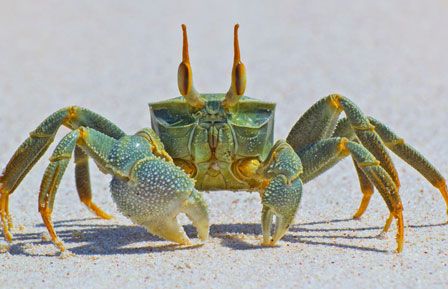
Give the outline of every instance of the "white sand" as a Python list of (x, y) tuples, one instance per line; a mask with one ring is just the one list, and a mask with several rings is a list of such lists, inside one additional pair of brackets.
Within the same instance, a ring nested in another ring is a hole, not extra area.
[[(106, 116), (130, 133), (149, 125), (147, 103), (178, 95), (176, 80), (181, 44), (180, 23), (188, 23), (192, 63), (196, 86), (202, 92), (224, 91), (228, 89), (232, 57), (232, 26), (239, 21), (242, 56), (248, 70), (247, 95), (278, 103), (276, 126), (278, 138), (285, 137), (295, 120), (319, 98), (333, 92), (340, 92), (350, 97), (367, 113), (375, 116), (391, 126), (429, 158), (448, 177), (447, 117), (448, 101), (448, 38), (446, 33), (448, 4), (442, 0), (423, 5), (424, 1), (353, 1), (286, 1), (282, 3), (255, 1), (230, 1), (216, 6), (188, 1), (168, 4), (163, 1), (128, 3), (121, 1), (76, 1), (2, 2), (0, 9), (0, 162), (4, 166), (19, 145), (42, 119), (60, 107), (75, 104), (87, 107)], [(54, 215), (57, 232), (75, 256), (62, 259), (53, 245), (41, 239), (44, 228), (37, 210), (38, 187), (49, 156), (49, 151), (30, 173), (11, 198), (11, 209), (17, 228), (10, 252), (0, 255), (0, 288), (142, 288), (263, 288), (448, 288), (448, 229), (444, 203), (438, 191), (406, 164), (394, 157), (401, 179), (406, 222), (404, 253), (395, 255), (395, 224), (385, 240), (374, 238), (380, 231), (388, 212), (379, 194), (375, 194), (370, 207), (361, 221), (350, 220), (361, 198), (356, 175), (350, 160), (344, 161), (331, 171), (306, 185), (297, 221), (277, 248), (260, 248), (260, 205), (258, 194), (219, 192), (206, 194), (211, 213), (211, 238), (204, 246), (191, 249), (179, 249), (146, 233), (144, 229), (134, 226), (117, 212), (108, 190), (109, 177), (101, 175), (92, 165), (95, 200), (116, 218), (111, 221), (98, 220), (78, 202), (71, 164), (58, 192)], [(193, 238), (192, 226), (185, 227)], [(62, 129), (59, 137), (68, 131)]]

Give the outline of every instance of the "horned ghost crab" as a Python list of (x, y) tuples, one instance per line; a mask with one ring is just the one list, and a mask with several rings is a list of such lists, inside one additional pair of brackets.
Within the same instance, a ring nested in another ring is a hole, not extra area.
[[(207, 240), (209, 233), (209, 225), (207, 205), (200, 190), (259, 191), (262, 203), (261, 222), (263, 238), (262, 245), (273, 247), (284, 235), (293, 221), (301, 199), (303, 184), (315, 178), (347, 156), (351, 156), (358, 175), (363, 198), (354, 218), (359, 218), (365, 212), (375, 187), (382, 196), (390, 212), (383, 230), (388, 230), (393, 219), (397, 220), (397, 252), (403, 251), (404, 223), (399, 192), (399, 178), (388, 152), (388, 148), (415, 168), (439, 190), (448, 206), (448, 193), (445, 179), (422, 155), (378, 120), (367, 116), (348, 98), (335, 94), (325, 97), (312, 106), (295, 124), (286, 139), (273, 142), (274, 104), (244, 96), (246, 81), (245, 67), (241, 60), (238, 39), (238, 24), (234, 29), (234, 56), (230, 89), (227, 93), (215, 94), (200, 93), (194, 88), (189, 56), (186, 28), (183, 24), (183, 57), (178, 69), (178, 85), (181, 96), (150, 105), (152, 128), (146, 128), (132, 135), (127, 135), (117, 126), (105, 118), (87, 109), (74, 106), (62, 109), (49, 116), (35, 129), (13, 155), (0, 178), (0, 213), (5, 240), (12, 241), (10, 230), (13, 226), (8, 204), (9, 198), (29, 171), (51, 144), (59, 127), (64, 126), (72, 130), (59, 143), (52, 155), (41, 184), (38, 205), (40, 214), (53, 242), (62, 252), (66, 249), (54, 230), (51, 216), (58, 185), (74, 153), (76, 185), (80, 200), (99, 217), (106, 219), (112, 218), (93, 202), (89, 176), (88, 158), (92, 159), (102, 172), (112, 176), (111, 192), (118, 209), (135, 223), (144, 227), (151, 233), (169, 241), (185, 245), (191, 242), (177, 220), (177, 214), (185, 213), (196, 228), (200, 239)], [(343, 111), (346, 118), (339, 118)]]

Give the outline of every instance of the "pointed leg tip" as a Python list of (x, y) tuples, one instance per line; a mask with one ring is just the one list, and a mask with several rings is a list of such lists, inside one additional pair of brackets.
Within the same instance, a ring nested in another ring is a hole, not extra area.
[(10, 243), (4, 242), (0, 242), (0, 254), (5, 253), (7, 253), (9, 251), (10, 247)]
[(102, 219), (109, 220), (113, 218), (113, 216), (107, 213), (94, 203), (92, 202), (87, 202), (86, 204), (89, 209), (98, 217)]
[(278, 240), (271, 239), (269, 240), (263, 240), (260, 245), (263, 247), (276, 247), (280, 246), (278, 244)]
[(178, 242), (177, 243), (181, 246), (192, 246), (193, 244), (190, 239), (185, 239), (187, 240), (182, 240)]
[(365, 209), (359, 208), (353, 215), (353, 219), (358, 220), (360, 220), (365, 211)]
[(109, 220), (113, 218), (113, 216), (112, 215), (107, 213), (98, 207), (97, 206), (95, 211), (94, 211), (96, 215), (100, 218), (105, 220)]
[(9, 243), (11, 243), (13, 238), (13, 236), (9, 231), (5, 231), (7, 232), (4, 232), (4, 239)]
[(63, 250), (65, 251), (61, 251), (58, 258), (61, 259), (66, 259), (72, 257), (76, 256), (75, 255), (74, 253), (69, 250)]
[(207, 233), (199, 234), (199, 236), (198, 236), (201, 241), (204, 242), (208, 240), (209, 238), (209, 233), (207, 230)]
[(113, 219), (113, 216), (109, 214), (105, 213), (102, 214), (97, 216), (100, 217), (100, 218), (105, 220), (109, 220)]
[(7, 222), (8, 228), (9, 230), (13, 230), (14, 228), (14, 224), (12, 220), (12, 218), (10, 214), (8, 214), (7, 217)]
[(58, 239), (54, 239), (56, 240), (52, 240), (54, 244), (61, 252), (62, 253), (66, 251), (66, 249), (63, 242)]
[(267, 242), (263, 241), (261, 244), (262, 247), (273, 247), (274, 246), (272, 242), (272, 241)]

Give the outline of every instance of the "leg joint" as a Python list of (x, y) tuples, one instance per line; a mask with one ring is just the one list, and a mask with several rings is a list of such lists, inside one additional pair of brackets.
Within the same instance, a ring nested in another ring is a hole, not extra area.
[(86, 128), (81, 126), (81, 127), (78, 128), (79, 136), (77, 142), (77, 144), (85, 144), (88, 137), (88, 132)]
[(363, 167), (376, 166), (380, 166), (380, 161), (376, 160), (372, 161), (364, 162), (358, 162), (357, 165), (362, 168)]
[(337, 94), (330, 94), (329, 97), (330, 105), (334, 107), (337, 110), (342, 111), (343, 109), (343, 107), (340, 101), (340, 100), (342, 97), (341, 95)]
[(361, 125), (362, 126), (358, 126), (353, 124), (351, 124), (351, 126), (354, 130), (363, 131), (373, 131), (375, 130), (375, 126), (370, 123), (369, 122), (367, 126)]
[(46, 203), (41, 204), (40, 202), (39, 205), (38, 210), (41, 215), (46, 217), (51, 215), (52, 211), (47, 205)]
[(345, 156), (350, 154), (350, 150), (348, 149), (347, 145), (349, 141), (349, 139), (345, 137), (342, 137), (339, 142), (338, 146), (338, 150), (342, 155), (346, 155)]
[(394, 209), (392, 213), (396, 219), (397, 218), (401, 215), (401, 214), (403, 210), (403, 206), (400, 200), (397, 204), (394, 204)]
[(62, 154), (60, 155), (53, 156), (50, 158), (50, 162), (54, 163), (55, 162), (66, 159), (71, 159), (71, 154)]
[(51, 138), (55, 135), (53, 134), (49, 134), (40, 132), (32, 131), (34, 132), (30, 132), (29, 135), (32, 138)]
[(403, 138), (400, 138), (392, 140), (384, 143), (388, 147), (392, 147), (398, 145), (403, 145), (405, 142)]

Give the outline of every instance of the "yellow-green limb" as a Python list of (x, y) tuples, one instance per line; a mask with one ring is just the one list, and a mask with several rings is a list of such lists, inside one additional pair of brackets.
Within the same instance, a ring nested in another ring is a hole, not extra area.
[(103, 117), (93, 112), (83, 108), (75, 106), (71, 106), (59, 110), (47, 117), (35, 130), (30, 133), (28, 138), (23, 142), (15, 152), (9, 161), (0, 177), (0, 216), (2, 221), (5, 238), (10, 240), (12, 237), (10, 230), (12, 226), (12, 219), (9, 210), (9, 197), (16, 189), (23, 179), (48, 148), (53, 141), (59, 127), (65, 126), (71, 129), (75, 129), (81, 126), (90, 127), (102, 132), (113, 138), (117, 139), (124, 136), (124, 132), (110, 121)]
[(335, 137), (319, 141), (302, 151), (299, 155), (303, 165), (303, 178), (309, 180), (311, 176), (317, 176), (328, 168), (328, 163), (334, 164), (345, 157), (351, 155), (356, 164), (359, 168), (367, 177), (372, 184), (377, 188), (384, 200), (389, 210), (397, 221), (398, 230), (397, 237), (397, 251), (401, 252), (403, 248), (404, 234), (404, 229), (402, 211), (402, 205), (397, 186), (386, 170), (382, 167), (377, 159), (363, 146), (346, 138)]
[(58, 144), (50, 158), (50, 163), (46, 169), (41, 183), (39, 197), (39, 211), (42, 217), (44, 223), (50, 235), (52, 242), (62, 251), (66, 250), (63, 244), (59, 239), (54, 229), (51, 217), (56, 194), (59, 185), (76, 146), (79, 146), (93, 156), (97, 163), (106, 167), (107, 161), (106, 157), (116, 140), (110, 137), (89, 128), (80, 127), (65, 136)]

